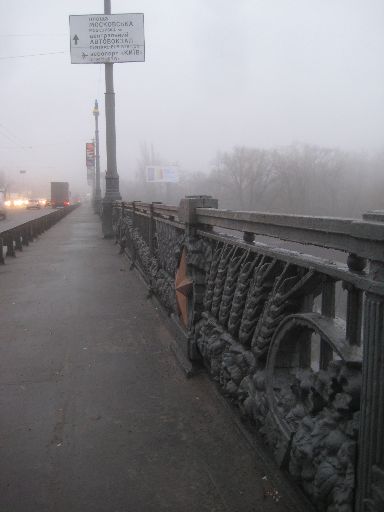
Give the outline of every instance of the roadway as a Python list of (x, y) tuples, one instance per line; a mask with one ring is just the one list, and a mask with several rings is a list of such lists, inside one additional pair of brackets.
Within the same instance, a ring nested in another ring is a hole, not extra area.
[[(171, 337), (157, 308), (147, 297), (147, 289), (114, 244), (102, 238), (100, 219), (83, 205), (66, 217), (0, 268), (2, 322), (0, 332), (0, 390), (1, 412), (0, 451), (0, 511), (19, 512), (289, 512), (307, 510), (276, 468), (252, 448), (218, 395), (213, 384), (204, 372), (188, 380), (169, 349)], [(264, 494), (266, 489), (278, 492), (279, 502)]]
[(0, 220), (0, 233), (9, 229), (13, 228), (30, 220), (46, 215), (53, 210), (50, 208), (32, 209), (28, 210), (24, 208), (16, 209), (7, 209), (7, 218)]

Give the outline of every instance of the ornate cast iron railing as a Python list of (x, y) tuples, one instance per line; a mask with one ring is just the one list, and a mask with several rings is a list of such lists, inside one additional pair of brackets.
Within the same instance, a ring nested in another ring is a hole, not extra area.
[[(186, 333), (186, 352), (191, 359), (201, 359), (227, 396), (266, 438), (278, 462), (298, 481), (319, 509), (327, 512), (384, 511), (384, 221), (381, 211), (368, 213), (359, 221), (347, 219), (319, 218), (251, 212), (236, 212), (217, 209), (217, 200), (200, 195), (182, 200), (179, 208), (152, 203), (115, 203), (114, 208), (114, 225), (117, 240), (146, 278), (151, 290)], [(255, 235), (265, 235), (292, 243), (307, 244), (324, 249), (324, 257), (310, 255), (304, 244), (302, 251), (255, 241)], [(339, 263), (329, 258), (328, 249), (346, 252), (346, 263)], [(344, 309), (339, 318), (335, 312)]]

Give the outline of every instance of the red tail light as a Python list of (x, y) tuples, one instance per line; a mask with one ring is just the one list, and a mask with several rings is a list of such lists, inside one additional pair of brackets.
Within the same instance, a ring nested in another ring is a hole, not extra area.
[(68, 200), (67, 202), (66, 200), (64, 203), (64, 206), (68, 206), (69, 204)]

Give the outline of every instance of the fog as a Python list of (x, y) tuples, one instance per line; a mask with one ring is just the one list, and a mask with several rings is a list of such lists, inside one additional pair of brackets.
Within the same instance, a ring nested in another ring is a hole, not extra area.
[[(183, 193), (210, 192), (220, 196), (223, 205), (236, 208), (269, 209), (302, 213), (357, 215), (360, 208), (380, 208), (383, 182), (384, 84), (384, 3), (380, 0), (165, 0), (112, 0), (112, 12), (143, 12), (145, 19), (146, 63), (115, 64), (114, 69), (116, 104), (117, 158), (122, 194), (125, 199), (169, 200), (175, 203)], [(47, 0), (16, 0), (11, 4), (0, 0), (0, 87), (2, 102), (0, 121), (0, 178), (14, 188), (23, 187), (39, 195), (47, 195), (50, 181), (69, 181), (73, 193), (86, 193), (85, 143), (94, 137), (93, 103), (98, 98), (100, 109), (101, 170), (105, 170), (104, 91), (104, 67), (100, 65), (71, 65), (69, 50), (69, 14), (103, 13), (103, 1)], [(143, 183), (142, 165), (153, 162), (179, 164), (181, 184), (167, 190)], [(247, 154), (253, 163), (245, 173), (242, 188), (254, 187), (252, 198), (241, 198), (239, 189), (231, 185), (231, 157)], [(260, 178), (268, 183), (263, 190)]]

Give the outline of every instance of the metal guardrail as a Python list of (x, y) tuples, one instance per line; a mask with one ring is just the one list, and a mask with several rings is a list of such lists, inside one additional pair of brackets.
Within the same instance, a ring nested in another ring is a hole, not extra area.
[[(64, 217), (75, 209), (79, 205), (72, 205), (61, 209), (55, 210), (46, 215), (25, 222), (17, 226), (0, 232), (0, 264), (5, 264), (5, 257), (16, 257), (16, 251), (22, 251), (24, 246), (26, 246), (45, 231), (51, 227)], [(6, 248), (5, 255), (4, 252), (4, 248)]]
[[(260, 235), (277, 238), (290, 242), (336, 250), (372, 260), (384, 261), (384, 216), (383, 212), (374, 211), (364, 214), (362, 220), (343, 218), (321, 217), (275, 214), (262, 212), (232, 211), (213, 208), (196, 208), (195, 224), (231, 230), (244, 233), (245, 241), (253, 240), (253, 235)], [(162, 219), (184, 224), (179, 215), (179, 207), (160, 203), (147, 203), (139, 201), (127, 202), (118, 201), (113, 206), (145, 217), (157, 217)]]
[(380, 215), (367, 214), (362, 220), (325, 217), (317, 217), (293, 215), (283, 215), (255, 212), (221, 210), (208, 208), (196, 208), (197, 223), (217, 227), (259, 235), (263, 235), (297, 243), (316, 246), (355, 254), (363, 258), (367, 258), (379, 261), (384, 261), (384, 219), (379, 222)]
[(120, 201), (116, 201), (113, 205), (114, 208), (117, 208), (127, 212), (131, 212), (135, 214), (144, 216), (149, 217), (158, 217), (164, 219), (170, 219), (168, 220), (179, 222), (178, 211), (178, 207), (171, 205), (166, 205), (162, 203), (157, 202), (147, 203), (139, 201), (128, 202)]

